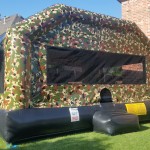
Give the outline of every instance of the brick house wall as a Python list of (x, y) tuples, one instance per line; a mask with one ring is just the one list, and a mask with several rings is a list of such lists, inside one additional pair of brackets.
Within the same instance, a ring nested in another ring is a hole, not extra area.
[(122, 19), (123, 19), (135, 22), (139, 27), (145, 34), (150, 40), (150, 0), (118, 0), (122, 5)]

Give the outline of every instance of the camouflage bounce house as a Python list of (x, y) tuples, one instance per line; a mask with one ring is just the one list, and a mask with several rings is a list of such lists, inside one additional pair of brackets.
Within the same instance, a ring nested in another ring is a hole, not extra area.
[(148, 39), (137, 26), (136, 24), (128, 21), (122, 20), (108, 16), (94, 13), (63, 5), (58, 4), (44, 10), (19, 23), (14, 27), (8, 29), (4, 38), (1, 43), (0, 50), (0, 132), (3, 138), (8, 142), (14, 143), (33, 138), (84, 130), (92, 130), (93, 126), (92, 121), (94, 113), (101, 109), (99, 102), (100, 100), (100, 91), (105, 88), (109, 89), (112, 93), (113, 109), (119, 109), (132, 114), (138, 115), (139, 120), (150, 120), (150, 58), (150, 43)]

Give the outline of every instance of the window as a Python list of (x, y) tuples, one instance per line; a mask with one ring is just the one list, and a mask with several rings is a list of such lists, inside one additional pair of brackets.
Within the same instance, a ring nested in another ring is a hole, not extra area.
[(0, 47), (0, 93), (3, 93), (4, 91), (4, 54), (2, 49)]
[(51, 47), (47, 47), (47, 83), (50, 84), (58, 84), (79, 83), (77, 82), (84, 84), (142, 84), (146, 83), (145, 62), (145, 57), (143, 56), (131, 55), (123, 54), (107, 53), (109, 52), (95, 51), (85, 50), (61, 48)]

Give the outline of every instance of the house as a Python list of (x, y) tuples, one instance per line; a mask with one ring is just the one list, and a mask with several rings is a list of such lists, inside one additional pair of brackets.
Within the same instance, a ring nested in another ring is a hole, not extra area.
[(121, 3), (122, 7), (122, 19), (128, 20), (136, 23), (141, 30), (143, 31), (146, 36), (150, 39), (150, 1), (148, 0), (117, 0)]
[(5, 17), (1, 19), (0, 20), (0, 36), (1, 36), (6, 32), (8, 28), (15, 26), (15, 24), (23, 20), (24, 18), (23, 17), (18, 15), (19, 14), (17, 14), (7, 17)]

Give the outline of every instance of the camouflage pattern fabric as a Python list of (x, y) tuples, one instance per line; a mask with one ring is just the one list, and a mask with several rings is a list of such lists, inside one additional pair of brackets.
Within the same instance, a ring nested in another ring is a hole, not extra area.
[[(122, 20), (108, 16), (94, 13), (87, 11), (59, 4), (46, 9), (39, 13), (34, 15), (18, 24), (14, 27), (9, 29), (6, 34), (6, 37), (4, 41), (5, 61), (5, 79), (4, 84), (5, 88), (5, 92), (0, 94), (0, 107), (3, 109), (12, 110), (33, 107), (43, 108), (50, 107), (78, 106), (85, 105), (93, 105), (97, 103), (99, 99), (99, 92), (103, 87), (109, 88), (112, 92), (113, 100), (116, 102), (130, 102), (146, 100), (150, 98), (150, 89), (149, 85), (150, 75), (150, 61), (149, 63), (150, 57), (149, 52), (150, 44), (148, 39), (136, 25), (136, 24), (128, 21)], [(47, 45), (59, 47), (74, 48), (97, 51), (104, 51), (108, 52), (130, 54), (146, 56), (146, 67), (147, 79), (146, 84), (128, 84), (102, 85), (98, 84), (94, 85), (82, 85), (78, 84), (68, 85), (54, 85), (48, 86), (46, 81), (47, 77), (46, 72), (46, 47)]]

